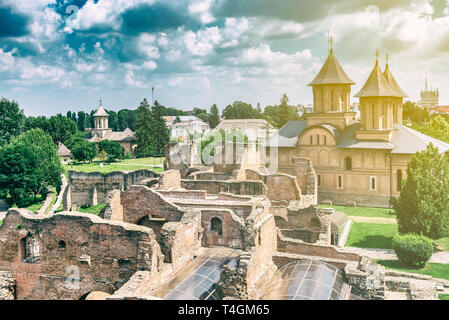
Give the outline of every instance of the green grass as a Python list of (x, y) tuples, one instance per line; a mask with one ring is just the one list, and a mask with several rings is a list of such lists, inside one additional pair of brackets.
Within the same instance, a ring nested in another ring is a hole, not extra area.
[(395, 218), (396, 216), (395, 211), (392, 209), (379, 208), (367, 207), (356, 207), (336, 206), (324, 205), (320, 205), (320, 207), (325, 208), (333, 208), (337, 211), (342, 212), (349, 216), (371, 217), (386, 218)]
[(436, 249), (436, 250), (443, 251), (449, 251), (449, 237), (445, 237), (434, 241)]
[(82, 208), (84, 207), (79, 208), (78, 212), (93, 214), (98, 216), (102, 210), (106, 207), (106, 204), (99, 204), (97, 205), (92, 207)]
[(423, 275), (428, 275), (434, 278), (444, 279), (449, 280), (449, 264), (433, 263), (428, 262), (424, 268), (420, 269), (416, 269), (412, 268), (404, 267), (400, 264), (398, 260), (376, 260), (376, 262), (388, 269), (392, 269), (400, 271), (405, 272), (413, 273)]
[(449, 294), (440, 294), (439, 297), (440, 300), (449, 300)]
[(392, 240), (394, 236), (398, 233), (398, 226), (395, 224), (388, 224), (366, 223), (359, 223), (353, 222), (351, 228), (350, 233), (347, 241), (346, 246), (350, 247), (369, 248), (392, 249)]
[(151, 167), (155, 165), (160, 165), (164, 163), (164, 158), (143, 158), (141, 159), (129, 159), (109, 164), (103, 162), (103, 168), (100, 168), (100, 162), (96, 161), (91, 163), (83, 164), (76, 164), (64, 165), (64, 168), (67, 170), (90, 173), (91, 172), (99, 172), (103, 174), (107, 174), (116, 171), (134, 171), (144, 169), (151, 170), (158, 173), (162, 173), (164, 170), (160, 167)]
[(14, 208), (22, 208), (30, 210), (32, 212), (38, 212), (41, 208), (45, 199), (42, 195), (38, 195), (35, 200), (34, 197), (30, 197), (22, 200), (19, 204), (11, 206)]
[(0, 226), (2, 226), (3, 222), (3, 220), (0, 220)]

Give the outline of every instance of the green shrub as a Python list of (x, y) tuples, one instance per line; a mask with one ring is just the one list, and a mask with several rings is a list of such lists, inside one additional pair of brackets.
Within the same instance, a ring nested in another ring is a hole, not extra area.
[(403, 266), (417, 268), (423, 268), (430, 259), (433, 253), (433, 245), (432, 240), (424, 236), (412, 234), (407, 234), (403, 235), (396, 235), (393, 239), (392, 244), (399, 261)]

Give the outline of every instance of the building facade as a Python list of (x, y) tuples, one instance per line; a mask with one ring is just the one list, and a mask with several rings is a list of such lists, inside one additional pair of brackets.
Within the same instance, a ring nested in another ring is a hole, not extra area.
[(100, 141), (107, 140), (112, 141), (116, 141), (120, 143), (124, 150), (124, 155), (134, 153), (135, 141), (134, 133), (128, 128), (123, 131), (117, 132), (113, 132), (108, 123), (109, 115), (105, 110), (101, 104), (96, 113), (92, 116), (94, 116), (94, 126), (90, 133), (90, 137), (87, 141), (98, 144)]
[(292, 121), (286, 124), (268, 143), (269, 153), (278, 152), (278, 172), (294, 175), (294, 158), (310, 158), (318, 176), (318, 193), (319, 201), (329, 200), (337, 204), (355, 203), (359, 205), (378, 206), (388, 206), (390, 198), (399, 195), (403, 179), (405, 178), (407, 165), (413, 154), (426, 149), (428, 144), (432, 143), (439, 148), (440, 152), (448, 152), (449, 145), (420, 133), (402, 125), (402, 113), (403, 99), (406, 95), (399, 86), (392, 74), (387, 63), (385, 71), (381, 72), (377, 58), (374, 68), (364, 86), (356, 95), (359, 99), (360, 121), (356, 119), (357, 114), (351, 110), (350, 97), (351, 87), (354, 83), (346, 74), (331, 50), (328, 58), (318, 75), (309, 85), (313, 87), (314, 107), (313, 112), (305, 115), (306, 120)]
[(421, 99), (417, 104), (423, 108), (433, 108), (438, 106), (439, 104), (439, 89), (433, 90), (428, 88), (428, 79), (426, 74), (426, 76), (425, 89), (421, 91), (420, 95)]

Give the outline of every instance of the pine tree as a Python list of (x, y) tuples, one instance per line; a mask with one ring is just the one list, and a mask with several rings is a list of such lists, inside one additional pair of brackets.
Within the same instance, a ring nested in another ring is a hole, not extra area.
[(141, 103), (137, 110), (137, 117), (136, 140), (137, 145), (136, 152), (136, 157), (140, 158), (153, 156), (156, 153), (153, 132), (153, 121), (152, 112), (149, 105), (146, 97)]
[(209, 118), (208, 121), (208, 123), (211, 129), (213, 129), (217, 127), (220, 121), (219, 111), (217, 105), (215, 104), (211, 106)]
[(152, 148), (154, 151), (154, 156), (163, 156), (165, 153), (165, 147), (170, 141), (170, 137), (169, 132), (164, 119), (163, 120), (164, 112), (165, 108), (156, 101), (151, 111), (152, 117), (152, 125), (151, 129), (152, 135), (152, 142), (153, 146)]

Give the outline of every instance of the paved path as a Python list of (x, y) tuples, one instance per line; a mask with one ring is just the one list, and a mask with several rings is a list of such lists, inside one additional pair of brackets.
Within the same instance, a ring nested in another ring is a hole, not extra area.
[(396, 218), (389, 218), (371, 217), (367, 217), (353, 216), (349, 216), (348, 218), (355, 222), (370, 223), (389, 224), (397, 224), (397, 222)]
[[(365, 248), (347, 247), (343, 248), (345, 251), (354, 253), (367, 256), (373, 259), (386, 260), (397, 260), (397, 257), (393, 249), (377, 249)], [(429, 262), (449, 264), (449, 252), (443, 251), (435, 252), (432, 256)]]
[(45, 200), (42, 206), (38, 212), (38, 214), (44, 214), (51, 203), (55, 194), (53, 192), (49, 192), (47, 195)]
[(64, 174), (62, 174), (62, 181), (61, 190), (55, 203), (51, 209), (50, 208), (49, 214), (54, 214), (55, 212), (60, 206), (63, 200), (63, 196), (66, 188), (67, 188), (67, 180)]
[(8, 210), (8, 205), (7, 207), (6, 203), (1, 200), (0, 201), (0, 220), (3, 220)]

